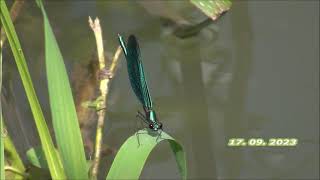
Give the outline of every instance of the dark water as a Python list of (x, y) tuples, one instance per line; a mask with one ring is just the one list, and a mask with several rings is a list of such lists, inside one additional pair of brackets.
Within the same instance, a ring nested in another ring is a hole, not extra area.
[[(262, 178), (291, 179), (319, 178), (319, 32), (319, 1), (242, 1), (234, 4), (231, 10), (218, 22), (203, 29), (200, 34), (190, 38), (180, 39), (171, 34), (175, 24), (188, 23), (193, 24), (206, 17), (180, 1), (163, 1), (160, 7), (156, 3), (148, 4), (141, 2), (111, 1), (100, 3), (85, 1), (52, 1), (45, 5), (68, 69), (75, 63), (85, 63), (95, 52), (95, 39), (87, 24), (88, 16), (98, 16), (102, 25), (106, 52), (112, 54), (117, 46), (116, 34), (120, 33), (124, 35), (135, 34), (139, 40), (148, 81), (158, 114), (167, 132), (183, 144), (187, 153), (189, 178), (252, 179)], [(121, 63), (112, 83), (105, 132), (105, 143), (115, 148), (119, 148), (126, 138), (133, 134), (138, 124), (135, 115), (140, 106), (129, 85), (124, 57), (121, 57)], [(35, 4), (27, 2), (16, 23), (17, 29), (43, 109), (49, 120), (50, 116), (43, 59), (43, 31), (41, 14)], [(18, 110), (13, 105), (9, 114), (20, 120), (20, 123), (7, 123), (10, 132), (17, 140), (16, 145), (22, 152), (31, 147), (39, 144), (31, 115), (9, 48), (7, 48), (4, 71), (10, 82), (3, 84), (8, 88), (11, 82)], [(146, 179), (175, 179), (180, 177), (168, 145), (163, 144), (152, 153), (142, 175)], [(300, 141), (296, 147), (227, 147), (228, 139), (233, 137), (244, 138), (296, 138)], [(107, 172), (113, 156), (103, 162), (102, 172)], [(169, 23), (165, 18), (176, 23)]]

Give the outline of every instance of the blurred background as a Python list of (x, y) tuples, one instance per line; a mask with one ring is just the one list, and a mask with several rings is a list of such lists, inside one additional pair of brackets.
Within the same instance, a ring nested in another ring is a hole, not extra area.
[[(319, 179), (319, 1), (234, 1), (230, 11), (216, 21), (200, 28), (196, 33), (186, 37), (179, 36), (180, 30), (189, 28), (206, 20), (206, 16), (188, 1), (173, 0), (169, 1), (58, 1), (46, 1), (45, 6), (73, 84), (84, 82), (85, 66), (97, 55), (94, 35), (88, 25), (88, 16), (99, 17), (103, 32), (106, 56), (112, 56), (118, 45), (117, 36), (118, 32), (127, 37), (134, 33), (138, 38), (149, 86), (160, 121), (164, 124), (164, 130), (183, 144), (187, 154), (188, 175), (189, 179), (263, 179), (267, 178), (280, 179)], [(4, 112), (9, 133), (23, 158), (27, 149), (40, 145), (32, 116), (8, 43), (4, 51), (4, 84), (2, 97)], [(111, 85), (105, 128), (105, 144), (114, 149), (118, 149), (125, 140), (141, 127), (139, 120), (134, 116), (141, 107), (130, 86), (124, 56), (120, 56), (120, 63)], [(44, 61), (43, 21), (40, 11), (33, 1), (26, 1), (15, 23), (16, 27), (46, 119), (50, 120), (50, 115)], [(179, 175), (174, 158), (167, 144), (162, 144), (151, 155), (143, 171), (141, 179), (178, 179)], [(296, 147), (227, 147), (228, 139), (235, 138), (296, 138), (300, 141)], [(102, 178), (106, 174), (114, 157), (113, 153), (102, 160)], [(77, 93), (76, 84), (72, 89)]]

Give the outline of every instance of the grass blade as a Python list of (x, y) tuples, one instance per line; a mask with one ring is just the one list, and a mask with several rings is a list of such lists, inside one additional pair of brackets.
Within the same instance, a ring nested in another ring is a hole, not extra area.
[(35, 92), (25, 59), (23, 52), (12, 22), (10, 18), (9, 12), (5, 3), (5, 1), (0, 1), (0, 8), (1, 12), (0, 16), (2, 24), (13, 52), (14, 57), (23, 85), (25, 89), (26, 93), (31, 109), (40, 138), (42, 147), (44, 151), (48, 164), (51, 175), (53, 179), (66, 179), (63, 169), (59, 163), (58, 157), (54, 149), (54, 145), (51, 138), (49, 131), (44, 118), (40, 105)]
[(42, 3), (38, 0), (38, 4), (42, 12), (44, 21), (45, 43), (45, 54), (47, 77), (51, 111), (54, 129), (59, 150), (61, 154), (63, 164), (68, 178), (71, 179), (87, 179), (88, 177), (87, 168), (83, 144), (79, 125), (76, 112), (71, 89), (68, 77), (60, 50), (57, 43), (44, 8)]
[(165, 141), (169, 142), (172, 150), (175, 156), (182, 179), (186, 179), (187, 173), (185, 154), (181, 145), (174, 139), (166, 133), (164, 132), (161, 133), (161, 137), (158, 137), (158, 135), (150, 135), (150, 130), (139, 130), (137, 134), (130, 137), (127, 140), (121, 147), (114, 160), (106, 179), (108, 180), (119, 179), (139, 179), (140, 174), (147, 159), (150, 153), (160, 142)]

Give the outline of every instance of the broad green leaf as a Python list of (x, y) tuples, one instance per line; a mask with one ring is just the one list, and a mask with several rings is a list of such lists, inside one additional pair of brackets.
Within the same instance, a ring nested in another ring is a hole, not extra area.
[(186, 179), (187, 175), (186, 160), (185, 153), (182, 146), (174, 139), (166, 133), (162, 132), (160, 137), (158, 133), (156, 134), (150, 130), (140, 130), (135, 134), (127, 139), (125, 143), (122, 145), (115, 158), (106, 179), (108, 180), (121, 179), (139, 179), (142, 170), (150, 153), (160, 142), (165, 141), (169, 142), (172, 150), (175, 156), (176, 160), (182, 179)]
[(55, 133), (57, 144), (68, 179), (88, 179), (88, 174), (83, 144), (81, 134), (71, 90), (70, 85), (62, 56), (54, 35), (43, 5), (39, 0), (38, 4), (42, 12), (44, 21), (45, 43), (45, 56), (48, 85), (50, 103), (53, 125)]
[(192, 4), (193, 4), (197, 7), (204, 13), (213, 20), (216, 20), (220, 15), (229, 10), (232, 4), (231, 0), (190, 0)]
[(58, 157), (54, 150), (54, 146), (45, 120), (38, 100), (35, 92), (29, 72), (23, 52), (12, 22), (10, 17), (9, 12), (5, 3), (5, 1), (0, 1), (0, 12), (1, 10), (0, 16), (3, 27), (7, 37), (14, 56), (15, 61), (26, 93), (35, 122), (39, 135), (42, 147), (44, 151), (48, 164), (51, 175), (53, 179), (66, 179), (63, 169), (59, 162)]

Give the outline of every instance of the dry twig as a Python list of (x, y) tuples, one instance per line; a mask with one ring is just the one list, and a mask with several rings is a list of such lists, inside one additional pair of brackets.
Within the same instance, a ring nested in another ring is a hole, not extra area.
[[(106, 105), (108, 92), (109, 92), (109, 83), (113, 76), (109, 76), (108, 78), (100, 80), (100, 84), (99, 88), (101, 94), (99, 98), (102, 100), (97, 104), (97, 109), (103, 109), (98, 111), (97, 110), (98, 115), (97, 130), (96, 132), (95, 151), (93, 163), (91, 171), (91, 176), (93, 179), (97, 179), (98, 169), (101, 157), (102, 141), (103, 130), (104, 124)], [(99, 61), (99, 67), (100, 71), (104, 70), (106, 66), (104, 55), (103, 43), (101, 26), (100, 25), (99, 20), (97, 17), (93, 22), (90, 16), (89, 18), (89, 24), (94, 33), (96, 39), (97, 49)], [(119, 46), (116, 51), (111, 63), (111, 65), (109, 69), (109, 74), (114, 74), (117, 66), (119, 57), (121, 52), (121, 50), (120, 46)]]

